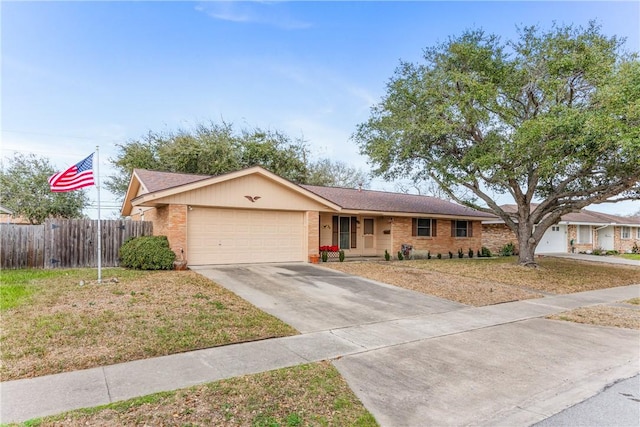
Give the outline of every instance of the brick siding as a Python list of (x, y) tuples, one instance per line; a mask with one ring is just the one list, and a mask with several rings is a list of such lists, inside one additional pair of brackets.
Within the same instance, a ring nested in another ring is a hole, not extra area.
[(306, 216), (308, 236), (308, 245), (307, 249), (308, 251), (308, 255), (319, 255), (320, 237), (320, 223), (319, 225), (320, 217), (319, 212), (315, 211), (307, 211)]
[(412, 236), (412, 218), (402, 217), (395, 217), (392, 226), (392, 255), (395, 255), (401, 248), (402, 244), (408, 244), (412, 245), (414, 250), (423, 251), (430, 251), (433, 256), (439, 253), (445, 255), (450, 251), (457, 255), (458, 249), (462, 249), (466, 255), (469, 248), (473, 249), (475, 253), (481, 247), (482, 237), (482, 226), (480, 221), (471, 221), (472, 231), (472, 237), (463, 238), (451, 236), (451, 220), (437, 219), (437, 230), (436, 237), (424, 237)]
[(152, 209), (146, 210), (143, 218), (139, 215), (135, 215), (135, 219), (142, 219), (153, 222), (153, 231), (154, 235), (162, 235), (167, 236), (171, 248), (176, 255), (176, 260), (188, 259), (187, 248), (187, 205), (168, 205)]
[(506, 224), (482, 224), (482, 246), (486, 247), (494, 254), (499, 253), (502, 247), (510, 243), (514, 244), (518, 252), (519, 250), (519, 244), (515, 234)]
[(622, 239), (622, 227), (617, 225), (614, 229), (614, 248), (620, 252), (624, 253), (632, 250), (635, 244), (640, 247), (640, 239), (637, 239), (637, 227), (630, 227), (630, 239)]

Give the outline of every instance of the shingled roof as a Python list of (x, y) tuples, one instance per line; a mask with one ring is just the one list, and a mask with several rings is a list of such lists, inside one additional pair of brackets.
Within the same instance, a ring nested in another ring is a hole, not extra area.
[[(298, 185), (302, 189), (333, 203), (345, 210), (387, 213), (402, 213), (466, 217), (491, 218), (494, 216), (467, 207), (433, 197), (417, 195), (377, 191), (307, 185)], [(140, 182), (149, 193), (153, 193), (170, 189), (177, 189), (181, 186), (220, 176), (189, 174), (153, 171), (142, 169), (135, 169), (134, 173)]]
[[(640, 217), (625, 217), (584, 209), (582, 209), (578, 212), (572, 212), (561, 216), (561, 221), (572, 223), (596, 224), (636, 225), (634, 224), (640, 225)], [(507, 212), (517, 212), (517, 206), (513, 204), (501, 205), (501, 207)], [(531, 204), (532, 208), (538, 205), (536, 204)]]
[(364, 190), (306, 185), (300, 186), (340, 206), (346, 210), (425, 214), (440, 215), (491, 218), (494, 216), (470, 208), (433, 197), (417, 195), (369, 190)]
[(205, 179), (211, 178), (211, 175), (202, 175), (166, 172), (152, 171), (144, 169), (135, 169), (134, 172), (138, 177), (140, 181), (150, 193), (184, 185), (199, 181)]

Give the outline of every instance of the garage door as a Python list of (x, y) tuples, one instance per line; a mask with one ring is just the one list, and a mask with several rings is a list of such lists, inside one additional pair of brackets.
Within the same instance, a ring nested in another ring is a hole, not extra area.
[(227, 264), (304, 261), (304, 236), (306, 235), (304, 227), (304, 214), (299, 212), (203, 208), (194, 207), (188, 214), (188, 263), (192, 265), (205, 264)]
[(535, 251), (536, 254), (553, 253), (567, 253), (567, 236), (566, 225), (555, 225), (548, 228), (541, 239)]

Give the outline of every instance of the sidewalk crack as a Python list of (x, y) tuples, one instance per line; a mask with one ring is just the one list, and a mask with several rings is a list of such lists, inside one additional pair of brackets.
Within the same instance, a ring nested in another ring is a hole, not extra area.
[(102, 372), (105, 385), (107, 391), (108, 399), (109, 402), (113, 402), (112, 397), (110, 391), (109, 385), (107, 379), (106, 372), (104, 367), (102, 367)]

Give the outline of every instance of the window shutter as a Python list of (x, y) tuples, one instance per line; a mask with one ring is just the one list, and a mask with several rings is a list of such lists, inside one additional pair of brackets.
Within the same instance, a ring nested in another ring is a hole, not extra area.
[(412, 218), (412, 236), (417, 236), (417, 218)]
[(451, 220), (451, 237), (456, 237), (456, 220)]
[(332, 245), (337, 247), (338, 243), (338, 237), (339, 229), (338, 216), (333, 216), (332, 219)]
[(473, 222), (471, 221), (467, 221), (467, 228), (468, 230), (467, 237), (473, 237)]
[(431, 222), (431, 236), (433, 237), (437, 237), (437, 221), (436, 219), (432, 219)]
[(356, 248), (357, 246), (357, 217), (351, 217), (351, 248)]

